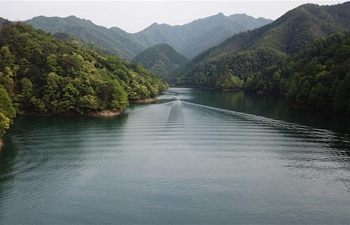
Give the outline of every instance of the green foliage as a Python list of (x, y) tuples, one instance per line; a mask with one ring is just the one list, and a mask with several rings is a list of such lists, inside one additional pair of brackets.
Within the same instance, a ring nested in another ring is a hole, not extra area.
[[(286, 55), (269, 48), (263, 48), (236, 53), (215, 58), (207, 62), (199, 63), (191, 70), (186, 74), (184, 78), (177, 82), (177, 84), (186, 85), (195, 85), (201, 87), (213, 87), (221, 89), (226, 89), (228, 88), (235, 89), (244, 87), (244, 82), (255, 73), (260, 71), (267, 67), (283, 63), (286, 58)], [(236, 77), (236, 81), (228, 82), (232, 80), (232, 77)]]
[[(266, 87), (275, 86), (279, 83), (278, 93), (286, 94), (287, 99), (291, 104), (315, 107), (324, 107), (331, 108), (335, 111), (343, 113), (349, 113), (350, 93), (350, 50), (350, 32), (346, 33), (337, 33), (325, 39), (320, 39), (288, 60), (284, 65), (271, 68), (265, 70), (258, 75), (254, 76), (246, 85), (247, 89), (256, 91), (260, 90), (269, 91)], [(258, 83), (264, 83), (264, 86), (252, 85)]]
[(5, 88), (1, 85), (0, 86), (0, 139), (1, 141), (1, 137), (5, 134), (5, 130), (9, 128), (11, 121), (15, 116), (16, 112), (13, 106), (12, 105), (11, 99), (9, 97)]
[(311, 91), (309, 96), (308, 96), (310, 104), (313, 105), (322, 106), (326, 105), (327, 91), (327, 90), (322, 83), (317, 83), (316, 86), (312, 87)]
[(19, 114), (81, 114), (105, 110), (117, 110), (126, 108), (129, 104), (129, 100), (134, 100), (155, 97), (168, 88), (167, 84), (152, 73), (138, 65), (122, 61), (117, 56), (103, 56), (94, 51), (84, 48), (77, 44), (58, 40), (41, 30), (34, 30), (31, 26), (18, 23), (5, 25), (0, 31), (0, 83), (6, 90)]
[(339, 86), (336, 91), (334, 98), (334, 110), (340, 112), (350, 112), (350, 71), (345, 78), (340, 82)]

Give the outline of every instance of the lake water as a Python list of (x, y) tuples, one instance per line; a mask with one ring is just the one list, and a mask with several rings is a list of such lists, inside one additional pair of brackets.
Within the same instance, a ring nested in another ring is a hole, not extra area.
[(18, 118), (5, 137), (5, 142), (0, 154), (0, 224), (219, 224), (350, 224), (350, 164), (349, 121), (336, 115), (290, 110), (280, 98), (252, 94), (216, 92), (182, 88), (171, 88), (165, 95), (161, 96), (156, 104), (133, 105), (120, 116), (113, 118)]

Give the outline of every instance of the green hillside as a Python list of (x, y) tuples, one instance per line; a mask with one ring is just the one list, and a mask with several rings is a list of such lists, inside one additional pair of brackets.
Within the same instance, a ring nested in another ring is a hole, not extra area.
[(165, 44), (158, 44), (154, 46), (147, 49), (136, 56), (132, 61), (139, 63), (152, 72), (156, 73), (156, 74), (164, 79), (168, 82), (170, 82), (169, 74), (173, 71), (177, 69), (181, 66), (187, 63), (190, 60), (185, 57), (179, 53), (173, 48), (169, 45)]
[(185, 66), (176, 71), (172, 76), (178, 77), (177, 84), (184, 85), (193, 85), (205, 87), (228, 88), (234, 88), (241, 87), (246, 80), (253, 74), (258, 72), (265, 68), (276, 65), (280, 65), (290, 56), (298, 52), (312, 43), (318, 38), (326, 37), (336, 32), (350, 30), (350, 3), (328, 6), (320, 6), (312, 4), (303, 5), (290, 11), (272, 23), (257, 29), (245, 32), (235, 35), (218, 45), (198, 55)]
[(8, 127), (10, 119), (14, 117), (14, 111), (18, 114), (33, 114), (37, 115), (48, 114), (58, 115), (63, 114), (83, 114), (108, 110), (114, 111), (121, 110), (127, 107), (130, 100), (137, 100), (155, 97), (167, 88), (167, 84), (161, 80), (152, 73), (140, 66), (132, 63), (125, 62), (114, 56), (104, 56), (73, 43), (60, 41), (42, 30), (35, 30), (29, 25), (17, 23), (4, 26), (0, 31), (0, 135), (3, 134), (3, 130)]
[(266, 70), (253, 76), (246, 84), (246, 89), (248, 90), (272, 92), (285, 94), (289, 102), (294, 105), (310, 107), (315, 107), (330, 108), (337, 112), (350, 113), (350, 32), (345, 33), (338, 33), (331, 36), (326, 39), (322, 38), (317, 41), (312, 45), (297, 54), (289, 60), (282, 66), (277, 66)]

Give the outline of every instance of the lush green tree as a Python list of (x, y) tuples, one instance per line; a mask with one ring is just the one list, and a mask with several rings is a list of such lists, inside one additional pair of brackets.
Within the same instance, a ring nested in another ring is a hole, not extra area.
[(11, 100), (9, 97), (5, 88), (1, 85), (0, 86), (0, 139), (5, 134), (6, 130), (7, 129), (8, 129), (12, 120), (15, 116), (16, 112), (14, 106), (13, 108)]
[(9, 129), (10, 125), (10, 119), (4, 115), (4, 114), (0, 112), (0, 142), (2, 137), (6, 132), (6, 129)]
[(305, 80), (306, 81), (302, 81), (298, 89), (298, 92), (296, 96), (296, 104), (301, 105), (306, 105), (308, 102), (308, 98), (310, 94), (310, 85), (309, 81)]
[(125, 108), (129, 105), (127, 97), (127, 94), (122, 87), (118, 81), (117, 79), (109, 81), (112, 88), (111, 92), (110, 107), (113, 109), (120, 109)]
[(327, 95), (327, 91), (325, 87), (321, 84), (323, 83), (317, 83), (317, 85), (312, 87), (309, 97), (309, 101), (311, 105), (324, 106), (327, 104), (326, 99)]
[(350, 73), (348, 73), (346, 77), (341, 81), (337, 90), (335, 94), (334, 101), (334, 107), (335, 111), (343, 112), (350, 111), (349, 105), (350, 101)]

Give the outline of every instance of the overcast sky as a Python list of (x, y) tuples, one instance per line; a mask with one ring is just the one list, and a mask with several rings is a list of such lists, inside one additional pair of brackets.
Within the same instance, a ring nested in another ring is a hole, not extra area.
[(0, 17), (15, 21), (23, 21), (40, 15), (65, 17), (71, 15), (90, 20), (95, 24), (107, 27), (118, 27), (128, 32), (133, 33), (140, 31), (151, 25), (152, 23), (156, 22), (160, 24), (165, 23), (171, 25), (183, 25), (197, 19), (215, 15), (221, 12), (227, 16), (232, 14), (243, 13), (250, 15), (256, 18), (261, 17), (267, 18), (275, 20), (288, 11), (302, 4), (309, 3), (315, 3), (321, 5), (329, 5), (342, 3), (346, 1), (284, 1), (221, 1), (6, 1), (0, 0)]

